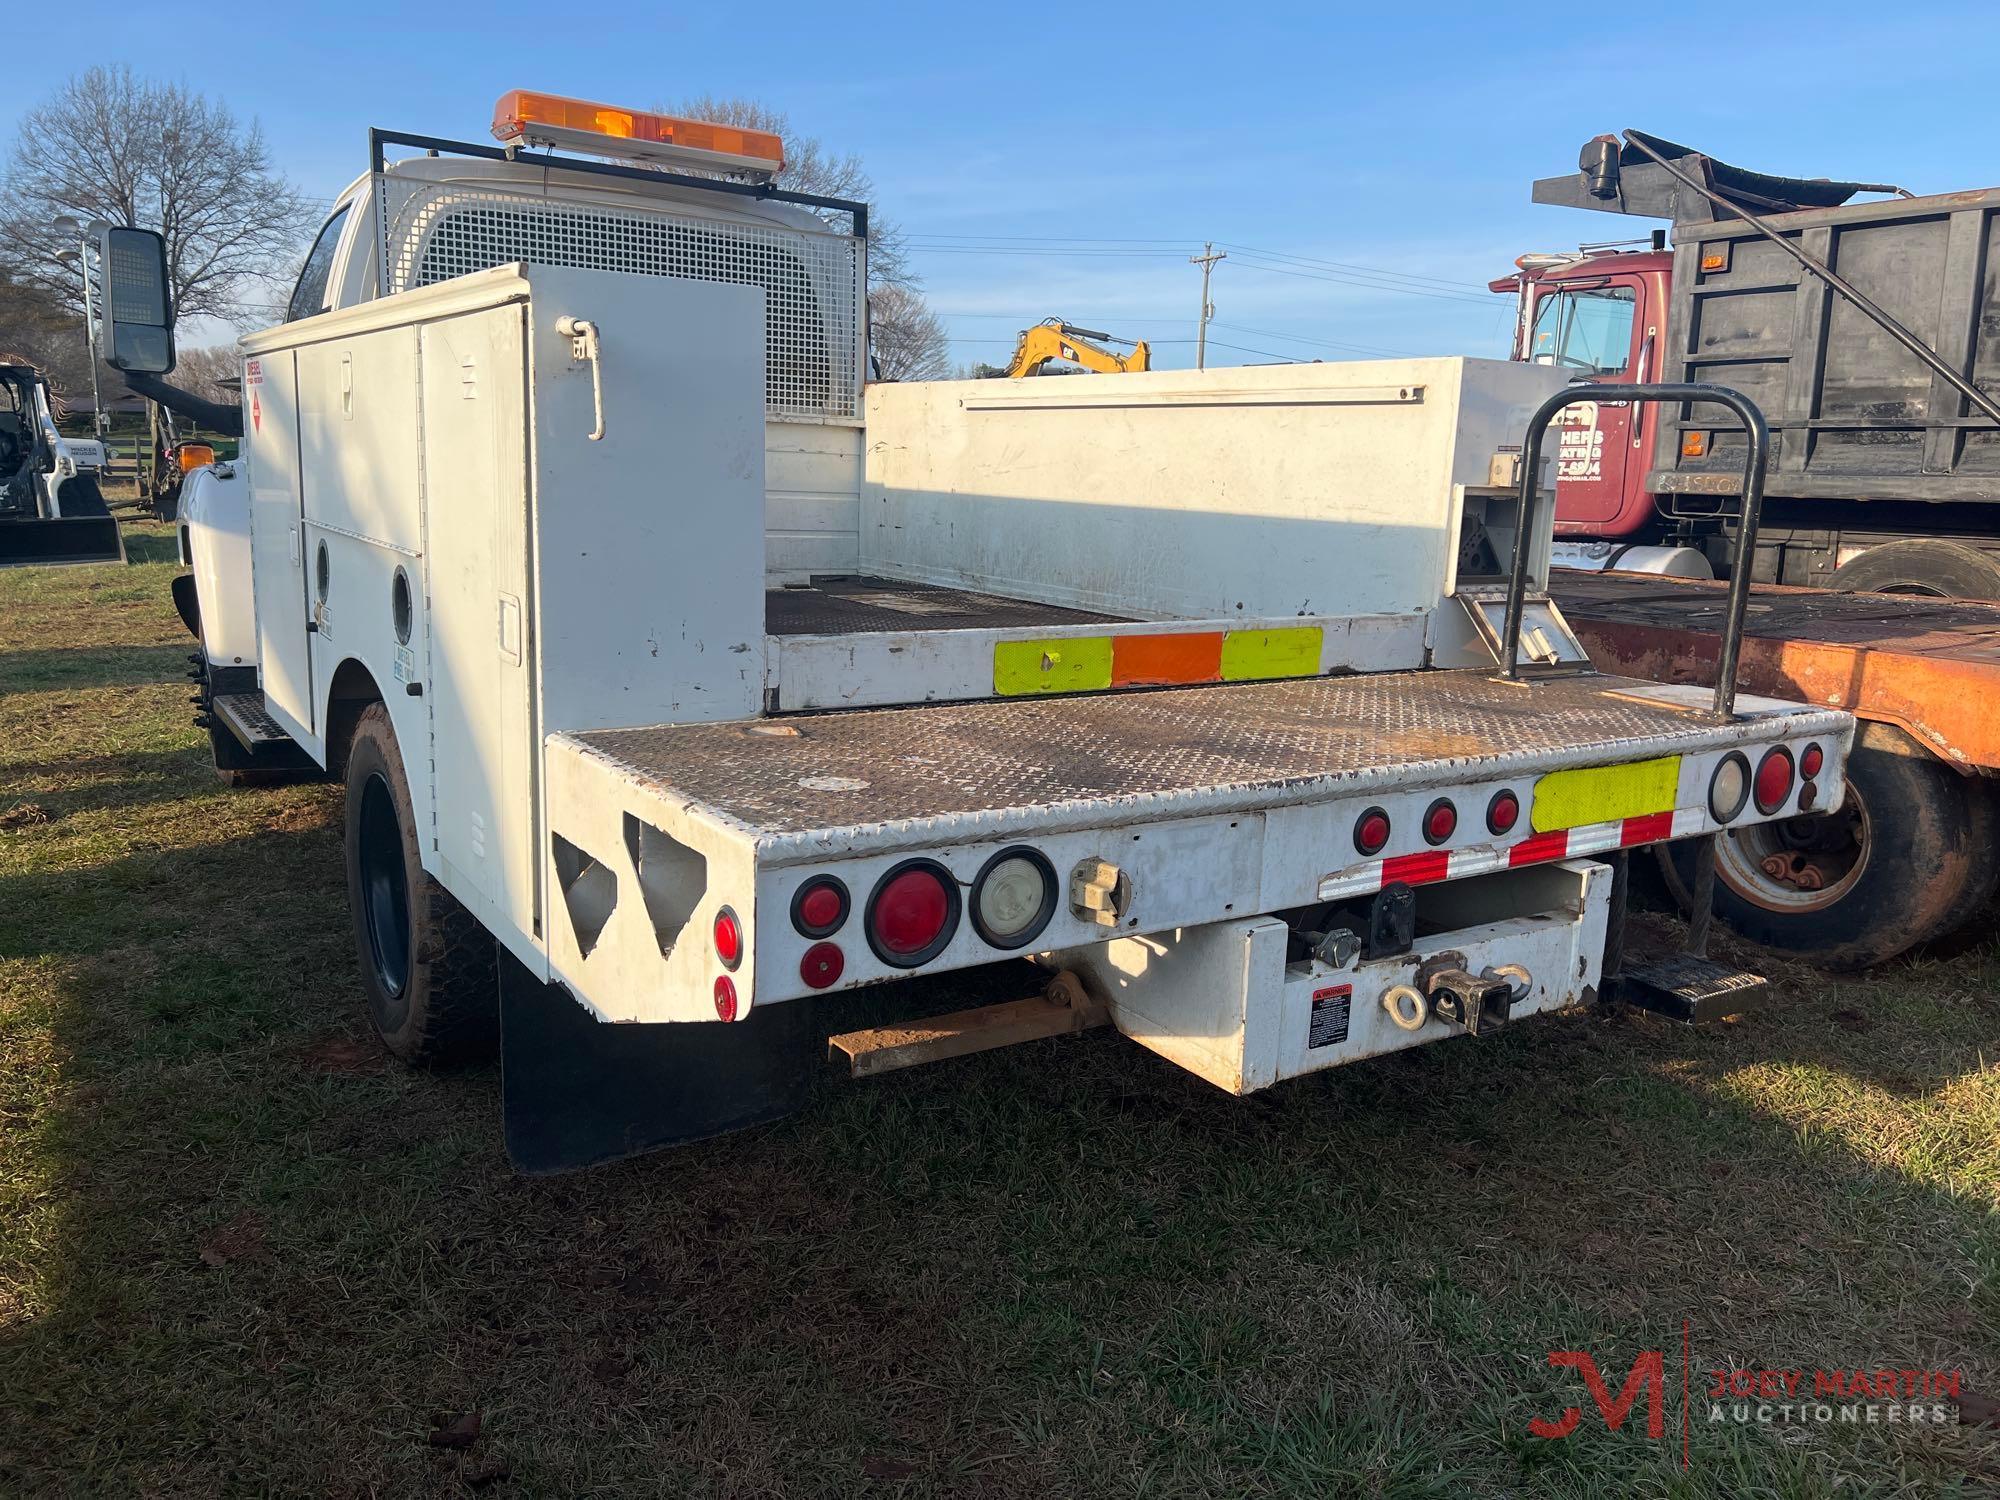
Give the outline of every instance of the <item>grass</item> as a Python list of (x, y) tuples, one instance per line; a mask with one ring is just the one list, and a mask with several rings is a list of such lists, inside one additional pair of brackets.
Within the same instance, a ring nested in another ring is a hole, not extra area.
[[(1786, 970), (1777, 1002), (1736, 1023), (1688, 1031), (1636, 1016), (1565, 1015), (1231, 1099), (1105, 1032), (818, 1093), (802, 1116), (727, 1140), (563, 1179), (523, 1180), (502, 1159), (494, 1073), (428, 1077), (387, 1066), (365, 1031), (346, 920), (333, 788), (222, 789), (189, 722), (164, 532), (137, 526), (133, 566), (0, 574), (0, 1493), (928, 1495), (1930, 1495), (2000, 1490), (2000, 1429), (1709, 1424), (1697, 1399), (1690, 1470), (1680, 1468), (1679, 1339), (1690, 1320), (1695, 1366), (1960, 1368), (1974, 1389), (2000, 1389), (2000, 954), (1991, 937), (1857, 981)], [(1592, 1350), (1615, 1389), (1639, 1350), (1667, 1350), (1669, 1441), (1606, 1431), (1574, 1376), (1545, 1362), (1560, 1348)], [(1548, 1442), (1526, 1428), (1574, 1403), (1586, 1411), (1576, 1436)], [(469, 1446), (433, 1446), (439, 1424), (479, 1414)]]

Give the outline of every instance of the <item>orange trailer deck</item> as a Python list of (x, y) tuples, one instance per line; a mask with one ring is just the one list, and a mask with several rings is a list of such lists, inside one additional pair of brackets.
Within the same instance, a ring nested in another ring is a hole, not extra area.
[[(1859, 717), (1896, 725), (1962, 772), (2000, 775), (2000, 605), (1906, 595), (1837, 592), (1759, 584), (1751, 589), (1738, 681), (1744, 692), (1851, 710)], [(1728, 589), (1725, 584), (1646, 575), (1555, 570), (1550, 590), (1599, 668), (1665, 682), (1712, 683)]]

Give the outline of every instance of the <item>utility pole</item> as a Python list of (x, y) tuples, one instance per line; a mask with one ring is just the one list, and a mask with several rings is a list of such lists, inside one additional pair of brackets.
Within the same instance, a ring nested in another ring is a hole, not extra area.
[(93, 430), (100, 443), (108, 440), (109, 420), (104, 408), (99, 379), (95, 316), (97, 305), (94, 297), (90, 263), (91, 237), (103, 227), (103, 221), (95, 220), (86, 226), (71, 216), (63, 215), (53, 219), (51, 227), (58, 234), (79, 236), (76, 249), (58, 251), (57, 258), (67, 263), (74, 259), (82, 279), (86, 347), (90, 368), (93, 405)]
[(1205, 344), (1206, 326), (1215, 311), (1209, 297), (1210, 278), (1214, 264), (1227, 257), (1225, 252), (1214, 252), (1212, 242), (1207, 242), (1203, 256), (1190, 257), (1190, 263), (1200, 265), (1202, 269), (1202, 296), (1197, 343), (1197, 369), (1205, 369)]

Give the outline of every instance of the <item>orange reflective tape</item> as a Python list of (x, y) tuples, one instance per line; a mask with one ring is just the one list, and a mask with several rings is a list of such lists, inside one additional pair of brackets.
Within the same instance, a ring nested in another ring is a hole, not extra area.
[(1133, 635), (1113, 637), (1112, 685), (1116, 687), (1207, 683), (1220, 679), (1224, 636), (1220, 631), (1151, 635)]

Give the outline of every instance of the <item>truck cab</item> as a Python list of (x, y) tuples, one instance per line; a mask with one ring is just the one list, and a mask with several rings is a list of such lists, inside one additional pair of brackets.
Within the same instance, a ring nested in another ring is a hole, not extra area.
[[(1514, 358), (1559, 368), (1572, 380), (1630, 383), (1659, 380), (1672, 253), (1648, 250), (1522, 255), (1514, 275), (1490, 282), (1490, 289), (1518, 297)], [(1657, 427), (1657, 406), (1585, 402), (1569, 407), (1559, 422), (1556, 535), (1628, 539), (1646, 530), (1655, 513), (1645, 479)]]

